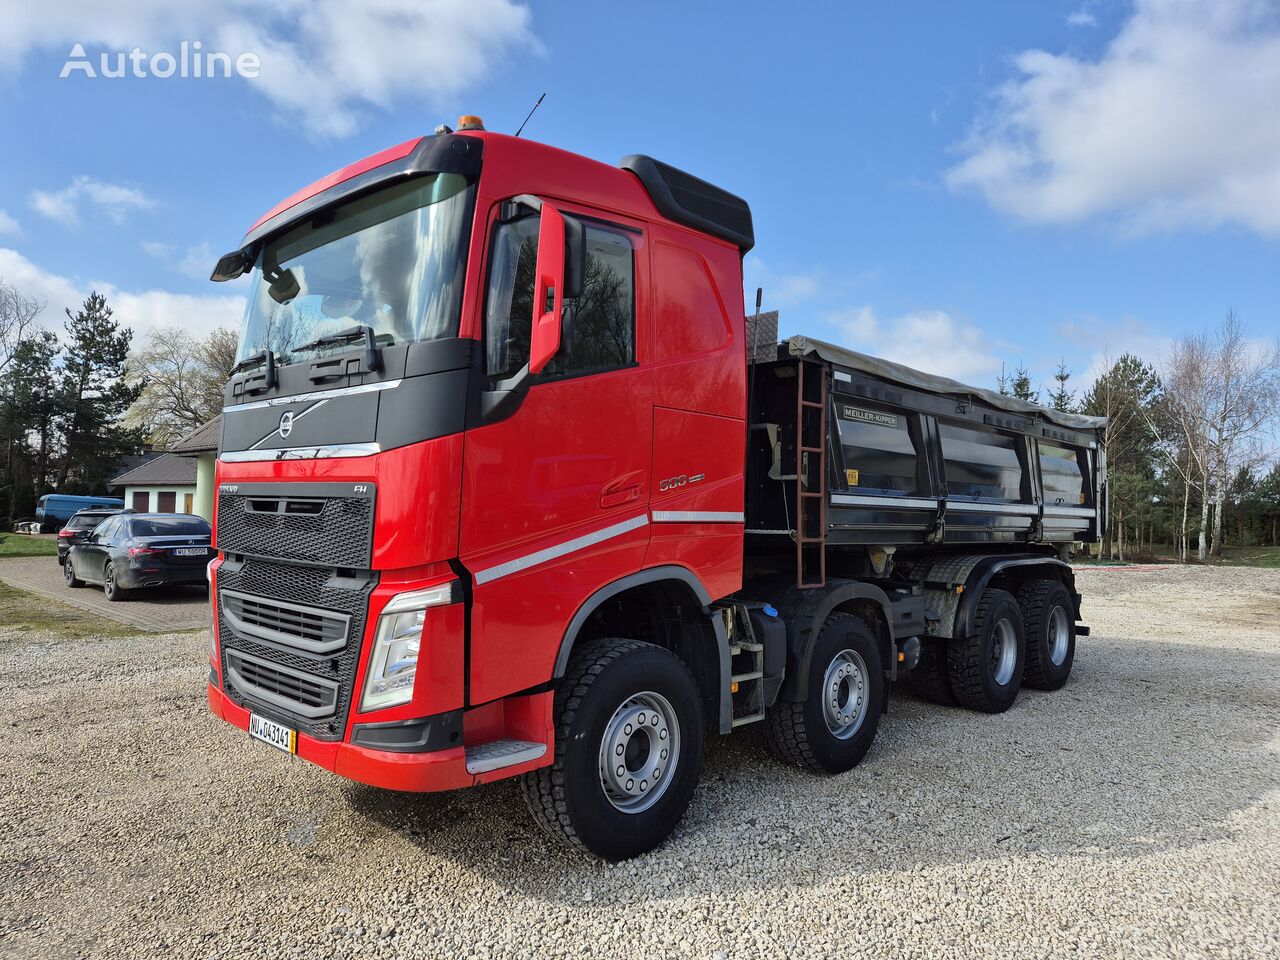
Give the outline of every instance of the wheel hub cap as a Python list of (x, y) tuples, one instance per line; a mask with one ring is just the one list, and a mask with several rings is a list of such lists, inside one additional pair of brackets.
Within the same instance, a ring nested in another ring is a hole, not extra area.
[(992, 636), (991, 659), (993, 679), (1000, 686), (1006, 685), (1012, 680), (1017, 658), (1017, 640), (1014, 626), (1006, 617), (997, 622)]
[(1070, 628), (1066, 612), (1062, 607), (1056, 606), (1051, 610), (1049, 625), (1049, 656), (1052, 663), (1056, 666), (1060, 666), (1065, 662), (1070, 642)]
[(861, 726), (867, 712), (870, 687), (869, 677), (865, 663), (860, 655), (852, 649), (846, 649), (837, 654), (832, 660), (825, 671), (822, 689), (824, 719), (829, 731), (839, 739), (847, 739), (853, 736)]
[(665, 793), (679, 758), (680, 742), (679, 722), (672, 706), (666, 698), (654, 692), (645, 692), (633, 696), (620, 705), (606, 725), (599, 752), (599, 774), (606, 797), (615, 808), (626, 813), (638, 813), (650, 807)]

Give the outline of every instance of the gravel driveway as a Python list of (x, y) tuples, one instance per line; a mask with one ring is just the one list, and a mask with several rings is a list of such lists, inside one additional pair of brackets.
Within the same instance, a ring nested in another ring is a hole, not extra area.
[(612, 868), (552, 847), (531, 824), (513, 784), (421, 798), (358, 787), (271, 751), (205, 713), (206, 639), (193, 634), (85, 642), (72, 657), (52, 637), (0, 635), (0, 956), (13, 957), (745, 957), (1278, 957), (1280, 946), (1280, 570), (1085, 570), (1080, 577), (1094, 636), (1080, 644), (1073, 681), (1058, 693), (1025, 692), (1009, 714), (991, 717), (896, 698), (867, 761), (847, 775), (825, 779), (776, 765), (751, 733), (712, 743), (703, 783), (678, 834), (656, 853)]
[(170, 586), (137, 590), (127, 602), (109, 602), (100, 587), (93, 584), (75, 590), (66, 585), (63, 570), (54, 557), (32, 557), (0, 560), (0, 579), (18, 588), (103, 616), (132, 627), (151, 632), (165, 632), (205, 627), (210, 622), (207, 594), (204, 590), (189, 586)]

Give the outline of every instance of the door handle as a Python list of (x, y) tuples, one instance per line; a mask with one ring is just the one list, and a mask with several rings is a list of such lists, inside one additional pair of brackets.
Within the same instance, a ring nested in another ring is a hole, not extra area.
[(642, 491), (641, 481), (629, 476), (616, 479), (605, 485), (600, 500), (600, 508), (607, 508), (631, 502), (639, 499)]

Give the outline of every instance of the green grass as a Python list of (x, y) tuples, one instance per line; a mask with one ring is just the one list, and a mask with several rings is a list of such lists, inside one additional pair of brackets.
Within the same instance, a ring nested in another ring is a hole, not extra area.
[(43, 556), (57, 556), (57, 541), (40, 537), (10, 533), (0, 533), (0, 558)]
[(45, 597), (32, 594), (0, 581), (0, 637), (27, 634), (33, 632), (54, 632), (67, 639), (77, 639), (95, 636), (135, 636), (141, 631), (77, 608), (66, 605)]
[(1225, 547), (1221, 563), (1228, 565), (1246, 566), (1268, 568), (1280, 568), (1280, 547), (1268, 546), (1242, 547)]
[[(1223, 547), (1222, 557), (1210, 559), (1210, 565), (1243, 566), (1280, 569), (1280, 546), (1256, 546), (1250, 547), (1229, 545)], [(1126, 563), (1155, 562), (1175, 564), (1179, 562), (1175, 548), (1167, 544), (1145, 545), (1139, 559), (1127, 558)], [(1074, 562), (1102, 566), (1115, 565), (1118, 563), (1107, 557), (1100, 558), (1089, 558), (1077, 557)], [(1194, 547), (1189, 560), (1189, 564), (1197, 564)]]

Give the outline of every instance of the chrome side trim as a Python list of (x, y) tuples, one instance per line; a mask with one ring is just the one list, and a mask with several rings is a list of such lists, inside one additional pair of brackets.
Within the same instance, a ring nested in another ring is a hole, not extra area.
[(1046, 516), (1068, 516), (1091, 517), (1096, 516), (1096, 508), (1090, 507), (1055, 506), (1046, 506), (1044, 512)]
[(873, 506), (889, 509), (907, 508), (912, 509), (936, 509), (939, 501), (935, 498), (919, 498), (880, 496), (837, 494), (832, 494), (831, 499), (833, 504), (856, 506)]
[(394, 389), (402, 383), (401, 378), (350, 387), (318, 391), (284, 397), (276, 397), (244, 402), (224, 407), (223, 412), (227, 413), (320, 400), (324, 400), (347, 396)]
[(655, 511), (651, 513), (653, 522), (658, 523), (745, 523), (744, 512), (718, 511)]
[(475, 581), (478, 586), (594, 545), (647, 525), (649, 520), (647, 515), (642, 515), (548, 548), (476, 572)]
[(1035, 516), (1040, 511), (1036, 506), (1025, 504), (997, 504), (947, 500), (947, 512), (970, 512)]
[(382, 452), (378, 443), (353, 443), (314, 447), (281, 448), (234, 451), (224, 451), (219, 456), (219, 460), (228, 463), (302, 459), (351, 458), (367, 457)]

